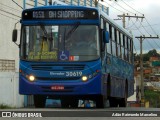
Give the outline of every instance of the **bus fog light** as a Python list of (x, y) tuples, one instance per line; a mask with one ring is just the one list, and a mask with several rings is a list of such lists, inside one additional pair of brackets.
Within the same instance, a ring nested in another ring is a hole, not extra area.
[(82, 76), (82, 81), (84, 81), (84, 82), (88, 80), (88, 77), (86, 76)]
[(31, 76), (28, 76), (29, 81), (32, 81), (30, 82), (35, 81), (35, 77), (33, 75), (29, 75)]

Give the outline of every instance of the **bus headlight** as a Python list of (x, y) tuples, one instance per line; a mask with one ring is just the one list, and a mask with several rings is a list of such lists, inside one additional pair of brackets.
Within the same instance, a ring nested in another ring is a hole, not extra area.
[(85, 82), (89, 79), (88, 78), (87, 76), (82, 76), (82, 81)]
[(32, 82), (35, 81), (35, 77), (33, 75), (29, 75), (28, 78), (28, 80)]

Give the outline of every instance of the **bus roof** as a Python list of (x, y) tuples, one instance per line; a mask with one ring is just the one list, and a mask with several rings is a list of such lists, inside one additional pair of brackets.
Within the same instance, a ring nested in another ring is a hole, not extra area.
[(48, 6), (40, 6), (36, 7), (23, 10), (23, 11), (34, 10), (47, 9), (91, 9), (99, 11), (98, 10), (98, 9), (94, 7), (78, 6), (68, 5), (52, 5)]

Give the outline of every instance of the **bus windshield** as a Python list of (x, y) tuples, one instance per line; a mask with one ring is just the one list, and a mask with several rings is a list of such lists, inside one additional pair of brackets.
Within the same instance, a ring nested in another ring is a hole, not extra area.
[(21, 48), (20, 53), (21, 59), (23, 59), (33, 61), (89, 61), (98, 59), (100, 57), (100, 53), (99, 38), (98, 26), (94, 25), (81, 25), (77, 24), (75, 25), (54, 25), (46, 26), (42, 25), (32, 26), (23, 26), (22, 28), (21, 43)]

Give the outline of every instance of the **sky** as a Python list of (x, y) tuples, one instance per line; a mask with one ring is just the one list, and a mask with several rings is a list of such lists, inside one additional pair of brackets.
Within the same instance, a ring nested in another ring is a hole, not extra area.
[[(160, 37), (160, 0), (117, 0), (117, 2), (114, 1), (116, 0), (104, 0), (102, 4), (109, 7), (109, 15), (112, 19), (116, 19), (118, 18), (117, 15), (122, 15), (123, 13), (127, 14), (127, 13), (132, 16), (135, 16), (135, 14), (139, 16), (143, 16), (143, 13), (145, 18), (145, 19), (138, 18), (140, 19), (132, 18), (126, 18), (126, 26), (127, 30), (131, 31), (134, 37), (134, 46), (134, 51), (135, 53), (139, 53), (140, 49), (140, 43), (138, 39), (136, 38), (135, 37), (138, 37), (142, 35), (145, 35), (146, 37), (151, 35), (155, 37), (155, 36), (159, 35)], [(145, 53), (149, 51), (149, 50), (156, 49), (160, 54), (160, 39), (144, 39), (143, 42), (143, 53)], [(116, 22), (122, 26), (122, 20), (115, 20), (115, 22)]]

